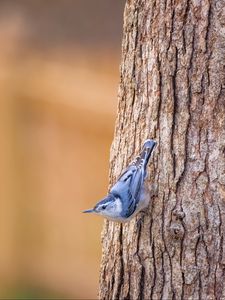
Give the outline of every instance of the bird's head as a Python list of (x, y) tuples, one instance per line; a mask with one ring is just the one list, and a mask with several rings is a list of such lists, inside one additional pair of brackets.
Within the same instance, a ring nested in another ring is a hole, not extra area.
[(97, 214), (112, 220), (116, 220), (120, 218), (121, 217), (122, 207), (122, 203), (120, 198), (115, 196), (111, 194), (108, 195), (108, 196), (97, 203), (93, 209), (91, 209), (83, 211), (85, 213), (92, 213)]

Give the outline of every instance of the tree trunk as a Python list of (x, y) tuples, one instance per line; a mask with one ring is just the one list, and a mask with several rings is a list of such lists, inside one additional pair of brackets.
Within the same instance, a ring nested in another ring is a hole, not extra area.
[(106, 220), (102, 234), (103, 252), (100, 275), (100, 299), (225, 299), (225, 120), (225, 1), (221, 0), (127, 0), (124, 16), (124, 31), (122, 49), (121, 80), (119, 90), (118, 118), (116, 123), (115, 136), (111, 151), (111, 160), (110, 185), (114, 182), (123, 169), (135, 156), (146, 138), (155, 138), (158, 144), (149, 168), (149, 179), (148, 184), (151, 196), (151, 202), (145, 213), (140, 212), (135, 219), (123, 225)]

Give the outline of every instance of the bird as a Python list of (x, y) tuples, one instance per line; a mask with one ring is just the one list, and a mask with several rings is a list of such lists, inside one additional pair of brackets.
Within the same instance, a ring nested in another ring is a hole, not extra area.
[(156, 141), (151, 139), (147, 139), (144, 143), (142, 149), (139, 154), (127, 167), (122, 173), (119, 177), (117, 181), (112, 187), (109, 192), (108, 195), (101, 200), (91, 209), (83, 211), (83, 213), (91, 213), (103, 216), (104, 217), (109, 220), (122, 223), (130, 221), (136, 214), (148, 206), (150, 199), (149, 193), (146, 191), (145, 184), (145, 180), (147, 176), (147, 166), (150, 158), (156, 145)]

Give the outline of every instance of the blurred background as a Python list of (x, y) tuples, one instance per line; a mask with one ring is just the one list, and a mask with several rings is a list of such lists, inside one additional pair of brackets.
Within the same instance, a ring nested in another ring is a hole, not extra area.
[(123, 11), (125, 0), (0, 0), (0, 167), (0, 298), (21, 299), (29, 298), (96, 299), (98, 291), (98, 277), (101, 254), (100, 234), (103, 222), (101, 218), (81, 214), (82, 210), (89, 208), (107, 193), (109, 152), (113, 136), (116, 113)]

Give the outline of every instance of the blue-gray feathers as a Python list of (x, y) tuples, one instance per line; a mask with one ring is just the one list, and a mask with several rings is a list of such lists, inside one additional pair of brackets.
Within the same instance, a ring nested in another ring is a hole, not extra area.
[(131, 216), (135, 211), (139, 203), (140, 198), (140, 194), (142, 191), (143, 186), (146, 175), (146, 168), (148, 164), (151, 154), (156, 144), (155, 141), (149, 139), (144, 142), (143, 148), (139, 155), (126, 169), (119, 178), (115, 185), (110, 189), (110, 194), (119, 196), (122, 200), (122, 206), (123, 208), (121, 213), (121, 217), (127, 218)]
[(101, 215), (109, 219), (123, 222), (129, 219), (139, 211), (142, 207), (141, 203), (142, 199), (141, 195), (144, 189), (144, 181), (146, 177), (147, 172), (146, 171), (147, 166), (153, 150), (156, 144), (156, 142), (148, 138), (144, 143), (142, 151), (140, 153), (132, 163), (128, 165), (126, 169), (120, 176), (118, 180), (110, 190), (109, 194), (104, 199), (97, 203), (95, 207), (91, 210), (84, 211), (86, 212), (93, 212)]

